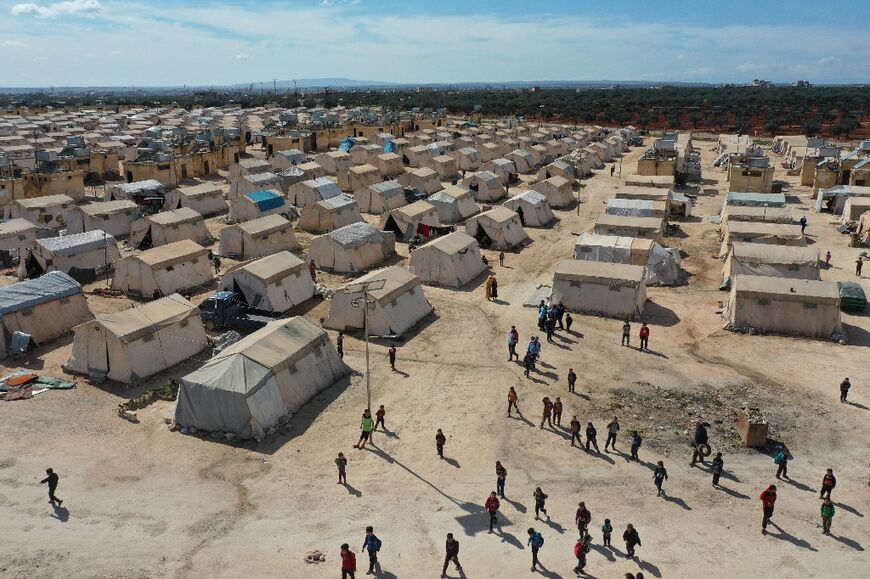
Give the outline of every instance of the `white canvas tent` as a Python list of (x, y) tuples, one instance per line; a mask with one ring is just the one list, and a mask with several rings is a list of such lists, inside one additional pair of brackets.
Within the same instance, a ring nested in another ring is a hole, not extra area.
[(401, 175), (398, 180), (401, 185), (412, 188), (427, 195), (437, 192), (443, 188), (437, 174), (434, 170), (426, 167), (413, 169)]
[(424, 283), (459, 288), (474, 279), (488, 268), (482, 259), (477, 241), (463, 232), (454, 232), (436, 239), (416, 249), (410, 256), (409, 270), (421, 279)]
[(97, 273), (108, 269), (112, 263), (121, 258), (114, 237), (99, 230), (89, 232), (41, 239), (37, 239), (33, 247), (24, 251), (21, 255), (18, 272), (20, 277), (33, 277), (49, 271), (61, 271), (80, 281), (91, 281)]
[(189, 359), (209, 345), (198, 308), (178, 294), (172, 295), (116, 313), (103, 315), (75, 327), (72, 354), (63, 368), (68, 371), (97, 378), (106, 378), (123, 383), (134, 383)]
[(860, 219), (861, 215), (870, 210), (870, 197), (860, 197), (854, 196), (848, 198), (844, 204), (843, 213), (841, 220), (843, 223), (856, 222)]
[(394, 153), (385, 153), (377, 156), (376, 159), (378, 171), (382, 179), (394, 178), (404, 173), (404, 168), (401, 157)]
[(811, 247), (786, 246), (758, 243), (736, 242), (732, 244), (723, 269), (723, 286), (729, 287), (734, 278), (739, 275), (759, 275), (763, 276), (815, 280), (820, 280), (819, 250)]
[(517, 170), (514, 162), (504, 158), (497, 158), (485, 164), (484, 167), (487, 171), (493, 173), (499, 178), (502, 185), (509, 184), (511, 176), (517, 174)]
[(169, 192), (166, 197), (164, 207), (169, 210), (184, 208), (189, 208), (204, 216), (216, 215), (228, 211), (228, 206), (221, 189), (216, 183), (205, 182), (196, 185), (179, 187)]
[(134, 296), (149, 297), (154, 295), (155, 290), (164, 295), (205, 287), (212, 279), (212, 266), (208, 258), (208, 250), (190, 240), (184, 240), (153, 248), (141, 253), (125, 257), (115, 262), (115, 273), (111, 288), (123, 291)]
[(446, 155), (439, 155), (431, 159), (431, 167), (436, 171), (439, 180), (448, 181), (458, 178), (459, 174), (456, 161), (452, 156)]
[(573, 166), (562, 160), (557, 160), (541, 168), (538, 173), (538, 180), (542, 181), (556, 176), (561, 177), (569, 181), (573, 180), (575, 177), (575, 172)]
[(806, 246), (806, 241), (799, 225), (774, 223), (741, 221), (727, 221), (719, 254), (722, 259), (727, 256), (730, 246), (735, 242), (747, 242), (791, 246)]
[(128, 183), (118, 183), (107, 186), (105, 190), (105, 201), (118, 200), (131, 200), (135, 197), (163, 197), (166, 192), (165, 186), (157, 180), (149, 179), (150, 180), (139, 181)]
[(274, 190), (283, 191), (283, 181), (279, 175), (269, 172), (255, 174), (242, 176), (235, 180), (231, 181), (228, 197), (231, 201), (247, 194), (264, 190)]
[(679, 250), (666, 248), (649, 239), (613, 236), (584, 233), (579, 236), (575, 245), (574, 258), (580, 260), (635, 265), (644, 267), (644, 278), (647, 285), (679, 285), (685, 282), (686, 276), (681, 267)]
[(301, 316), (285, 320), (277, 320), (228, 347), (197, 370), (182, 378), (175, 410), (175, 423), (205, 431), (233, 433), (244, 439), (253, 438), (262, 439), (281, 417), (298, 411), (305, 404), (347, 374), (349, 369), (338, 356), (325, 331)]
[(520, 222), (519, 216), (513, 211), (505, 207), (499, 206), (467, 219), (465, 226), (466, 233), (476, 239), (482, 248), (501, 249), (511, 249), (521, 245), (529, 238)]
[(36, 279), (27, 280), (0, 288), (0, 357), (5, 357), (13, 335), (17, 330), (30, 335), (41, 345), (66, 334), (75, 326), (93, 318), (80, 284), (68, 275), (59, 271), (52, 271)]
[(481, 167), (482, 161), (481, 156), (478, 150), (472, 147), (462, 147), (452, 153), (457, 169), (464, 172), (467, 171), (476, 171)]
[(749, 207), (725, 206), (720, 217), (724, 228), (728, 221), (751, 221), (793, 224), (794, 220), (790, 209), (783, 207)]
[(567, 207), (575, 202), (576, 198), (572, 189), (572, 184), (569, 180), (559, 176), (554, 176), (534, 184), (534, 189), (546, 197), (550, 206), (556, 208)]
[(240, 260), (258, 258), (282, 251), (299, 249), (300, 245), (295, 236), (292, 223), (280, 215), (268, 215), (263, 217), (225, 227), (221, 230), (219, 248), (220, 255)]
[(125, 237), (130, 234), (132, 224), (139, 216), (139, 208), (135, 202), (128, 200), (118, 200), (114, 201), (96, 202), (75, 207), (66, 214), (67, 234), (81, 233), (98, 230), (102, 230), (116, 238)]
[(222, 289), (235, 292), (241, 296), (249, 306), (258, 310), (279, 313), (283, 313), (313, 297), (315, 290), (307, 265), (300, 259), (288, 251), (281, 251), (245, 264), (231, 270), (224, 275), (221, 282)]
[(380, 214), (387, 211), (401, 207), (408, 203), (404, 194), (404, 190), (396, 181), (383, 181), (369, 186), (355, 193), (361, 211), (367, 213)]
[(146, 249), (187, 239), (204, 246), (210, 245), (213, 240), (202, 216), (191, 208), (182, 208), (176, 210), (160, 212), (138, 220), (132, 223), (130, 236), (127, 242), (128, 247), (135, 249)]
[(340, 227), (363, 220), (359, 209), (359, 205), (354, 197), (346, 194), (342, 194), (315, 203), (302, 208), (298, 226), (306, 231), (318, 233), (331, 231)]
[(435, 207), (438, 214), (439, 221), (443, 224), (454, 224), (460, 222), (473, 215), (480, 212), (480, 208), (475, 202), (470, 190), (460, 185), (451, 185), (445, 189), (434, 194), (428, 197), (426, 201)]
[[(392, 210), (382, 216), (379, 227), (383, 231), (392, 231), (398, 239), (407, 241), (418, 234), (425, 238), (431, 237), (431, 229), (441, 227), (436, 208), (425, 201), (421, 200)], [(426, 230), (430, 231), (430, 235), (426, 235)]]
[(341, 195), (342, 191), (336, 183), (327, 177), (320, 178), (301, 182), (292, 186), (288, 192), (288, 202), (296, 207), (301, 209), (320, 201)]
[(287, 149), (289, 150), (276, 151), (270, 159), (270, 163), (274, 173), (285, 170), (291, 167), (301, 165), (307, 162), (307, 157), (303, 151), (296, 149)]
[(651, 217), (631, 217), (616, 215), (609, 215), (605, 213), (600, 215), (596, 221), (594, 229), (594, 233), (601, 235), (612, 235), (626, 237), (636, 237), (657, 240), (661, 238), (664, 222), (663, 218)]
[(381, 181), (380, 173), (376, 167), (368, 164), (353, 166), (338, 174), (338, 185), (343, 192), (355, 192)]
[(432, 307), (425, 297), (420, 278), (398, 265), (370, 272), (336, 291), (331, 301), (329, 312), (323, 323), (324, 327), (338, 330), (363, 329), (363, 311), (352, 303), (360, 294), (350, 292), (365, 282), (379, 281), (383, 280), (384, 284), (380, 289), (369, 289), (368, 294), (373, 301), (368, 312), (368, 326), (370, 335), (386, 336), (398, 336), (411, 328), (432, 311)]
[(53, 195), (33, 198), (19, 199), (6, 206), (6, 219), (22, 218), (41, 227), (49, 229), (63, 229), (65, 225), (65, 217), (74, 205), (74, 200), (65, 194)]
[(303, 181), (316, 179), (327, 176), (327, 172), (319, 165), (315, 162), (311, 161), (297, 166), (297, 167), (303, 174)]
[(526, 174), (530, 173), (534, 170), (536, 163), (533, 155), (529, 150), (523, 149), (516, 149), (507, 154), (505, 158), (514, 164), (517, 173)]
[(646, 298), (643, 266), (578, 260), (559, 260), (554, 276), (551, 303), (561, 303), (569, 311), (622, 318), (640, 318), (643, 314)]
[(503, 206), (517, 213), (520, 219), (521, 225), (531, 227), (543, 227), (555, 220), (555, 215), (550, 207), (546, 197), (534, 190), (527, 190), (509, 199), (503, 203)]
[(245, 158), (236, 163), (230, 164), (228, 172), (228, 178), (231, 182), (236, 180), (243, 176), (254, 175), (271, 172), (272, 167), (267, 161), (255, 158)]
[(500, 179), (496, 174), (489, 171), (478, 171), (466, 177), (461, 183), (470, 189), (478, 202), (494, 202), (506, 197), (506, 189)]
[(725, 329), (740, 331), (756, 331), (764, 333), (792, 335), (824, 339), (839, 339), (843, 337), (843, 329), (841, 324), (839, 291), (836, 283), (811, 280), (751, 275), (738, 275), (734, 280), (727, 307), (723, 311), (723, 317), (726, 321)]
[(230, 200), (230, 207), (229, 216), (231, 220), (239, 222), (248, 221), (270, 215), (297, 215), (297, 209), (290, 204), (282, 194), (274, 190), (252, 192)]
[(315, 237), (310, 241), (308, 259), (313, 260), (318, 269), (343, 273), (354, 273), (368, 270), (383, 263), (388, 256), (395, 253), (395, 235), (391, 232), (383, 232), (364, 222), (358, 222), (335, 230), (327, 234)]
[(609, 215), (618, 215), (632, 217), (653, 217), (662, 218), (666, 217), (666, 203), (661, 201), (654, 201), (638, 199), (608, 199), (605, 212)]
[(354, 164), (349, 153), (342, 151), (332, 151), (318, 155), (313, 159), (317, 164), (325, 170), (328, 175), (336, 176), (340, 173), (350, 168)]
[(49, 237), (57, 233), (39, 227), (25, 219), (19, 218), (15, 218), (4, 222), (0, 222), (0, 252), (7, 252), (9, 256), (20, 256), (22, 251), (33, 247), (37, 238)]

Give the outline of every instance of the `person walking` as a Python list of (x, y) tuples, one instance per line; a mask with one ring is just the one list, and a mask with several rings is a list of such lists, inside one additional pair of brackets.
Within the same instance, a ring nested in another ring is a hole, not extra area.
[(835, 508), (830, 498), (831, 497), (826, 497), (822, 503), (820, 511), (822, 522), (822, 530), (823, 534), (830, 534), (832, 519), (835, 513)]
[(344, 337), (343, 332), (339, 331), (336, 341), (336, 346), (337, 352), (340, 358), (343, 359), (344, 352), (343, 347), (343, 343)]
[(530, 377), (530, 373), (535, 366), (535, 355), (528, 351), (523, 358), (524, 376), (526, 377)]
[(384, 405), (380, 405), (378, 409), (375, 414), (376, 420), (373, 430), (377, 430), (379, 424), (382, 428), (382, 431), (386, 431), (384, 420), (385, 416), (385, 409)]
[(565, 320), (566, 331), (569, 333), (571, 332), (571, 327), (573, 323), (574, 320), (570, 313), (566, 313)]
[(545, 323), (546, 325), (546, 339), (548, 343), (554, 343), (553, 336), (555, 331), (556, 325), (556, 319), (553, 317), (548, 317)]
[(541, 512), (549, 517), (547, 513), (545, 502), (548, 497), (548, 495), (544, 493), (540, 487), (536, 487), (536, 488), (533, 494), (533, 498), (535, 503), (535, 520), (539, 520), (539, 516)]
[(614, 162), (614, 165), (611, 166), (610, 171), (610, 176), (613, 177), (614, 175), (616, 166)]
[(540, 428), (543, 429), (545, 421), (552, 430), (553, 427), (551, 416), (553, 408), (553, 404), (549, 398), (550, 397), (545, 396), (542, 401), (543, 405), (543, 410), (542, 419), (540, 424)]
[(497, 513), (500, 507), (500, 502), (496, 495), (496, 491), (492, 491), (485, 503), (485, 509), (489, 515), (489, 533), (494, 533), (494, 527), (497, 522)]
[(504, 490), (505, 488), (507, 472), (500, 462), (501, 461), (496, 461), (496, 467), (495, 467), (497, 479), (497, 492), (500, 497), (505, 498)]
[(493, 300), (498, 299), (498, 282), (497, 278), (495, 274), (494, 274), (490, 277), (492, 278), (491, 291), (491, 296)]
[(825, 257), (826, 269), (829, 269), (831, 266), (831, 261), (832, 255), (829, 249), (826, 253)]
[(519, 361), (519, 357), (516, 351), (516, 346), (518, 342), (519, 338), (518, 333), (515, 326), (512, 325), (508, 337), (508, 349), (509, 357), (508, 362), (513, 361), (515, 357)]
[(355, 579), (356, 563), (356, 558), (354, 553), (350, 549), (349, 545), (346, 543), (341, 545), (340, 551), (342, 579)]
[(440, 459), (444, 459), (443, 449), (446, 442), (446, 438), (441, 429), (439, 428), (437, 431), (435, 439), (436, 443), (436, 450), (438, 455)]
[(717, 452), (712, 462), (711, 467), (711, 471), (713, 475), (712, 481), (712, 485), (715, 487), (719, 486), (719, 481), (721, 476), (724, 469), (724, 462), (721, 452)]
[(584, 502), (580, 501), (578, 505), (578, 508), (575, 514), (575, 523), (578, 529), (578, 531), (581, 537), (585, 536), (589, 525), (591, 521), (591, 513), (587, 508)]
[(492, 288), (494, 281), (494, 277), (491, 275), (486, 278), (484, 289), (485, 287), (485, 297), (487, 301), (491, 301), (492, 297), (492, 292), (493, 294)]
[(601, 528), (603, 540), (603, 545), (609, 547), (611, 546), (611, 540), (613, 529), (610, 519), (606, 518)]
[(561, 427), (561, 418), (563, 410), (563, 404), (559, 396), (557, 396), (555, 401), (553, 404), (553, 423), (557, 426)]
[(576, 414), (572, 419), (570, 423), (571, 435), (571, 447), (575, 446), (575, 439), (577, 442), (579, 447), (582, 445), (581, 434), (580, 435), (581, 428), (581, 424)]
[(459, 542), (454, 537), (452, 533), (447, 533), (446, 537), (445, 552), (445, 558), (442, 571), (442, 577), (446, 576), (447, 569), (450, 562), (454, 564), (458, 572), (461, 574), (463, 570), (458, 558), (459, 552)]
[(631, 328), (630, 323), (628, 318), (626, 318), (622, 327), (622, 339), (621, 346), (630, 346), (630, 336)]
[(837, 482), (832, 469), (828, 468), (825, 475), (823, 476), (819, 499), (825, 497), (830, 498), (832, 490), (835, 488)]
[(368, 408), (364, 410), (361, 421), (361, 434), (358, 442), (354, 447), (358, 449), (361, 449), (365, 447), (366, 442), (370, 440), (372, 436), (373, 426), (373, 420), (369, 409)]
[(662, 496), (664, 493), (662, 486), (663, 482), (668, 479), (668, 475), (667, 471), (664, 466), (663, 461), (658, 461), (656, 469), (654, 471), (653, 477), (654, 483), (657, 489), (657, 496)]
[(388, 357), (391, 369), (393, 372), (397, 371), (395, 366), (397, 350), (394, 344), (391, 344), (388, 350), (387, 358)]
[(631, 447), (631, 458), (635, 461), (639, 461), (638, 452), (639, 449), (642, 444), (642, 438), (636, 430), (632, 432)]
[(606, 453), (611, 445), (613, 449), (616, 450), (615, 444), (616, 444), (617, 433), (619, 432), (620, 426), (617, 417), (614, 417), (613, 419), (607, 426), (608, 433), (605, 445), (605, 451)]
[(498, 259), (500, 267), (504, 267), (505, 258), (505, 254), (503, 250), (501, 250), (498, 255)]
[(774, 463), (778, 465), (778, 468), (776, 474), (776, 479), (788, 478), (788, 473), (787, 475), (789, 457), (784, 447), (780, 446), (778, 452), (774, 458)]
[(309, 265), (309, 270), (312, 281), (315, 283), (317, 282), (316, 275), (316, 268), (314, 260), (310, 260)]
[(48, 484), (48, 492), (49, 502), (53, 505), (56, 503), (58, 507), (62, 506), (63, 501), (55, 496), (55, 494), (59, 481), (59, 476), (54, 472), (52, 468), (46, 468), (46, 477), (40, 481), (40, 484)]
[(212, 259), (212, 263), (215, 270), (216, 275), (220, 273), (221, 264), (221, 260), (219, 256), (215, 255)]
[(567, 375), (568, 389), (568, 393), (575, 393), (575, 387), (577, 376), (573, 369), (574, 368), (569, 368)]
[(699, 459), (702, 464), (705, 464), (704, 456), (701, 450), (701, 445), (707, 445), (708, 439), (708, 434), (706, 426), (706, 423), (700, 421), (696, 423), (696, 425), (693, 440), (693, 454), (690, 462), (690, 466), (694, 466)]
[(777, 497), (777, 488), (775, 485), (771, 485), (760, 494), (760, 499), (762, 503), (763, 510), (762, 529), (762, 534), (767, 534), (767, 526), (771, 519), (774, 512), (774, 507)]
[(573, 570), (575, 574), (580, 575), (585, 567), (587, 562), (586, 558), (589, 548), (585, 535), (578, 538), (573, 550), (575, 558), (577, 559), (577, 564)]
[(639, 535), (636, 529), (629, 522), (623, 534), (623, 539), (626, 545), (626, 558), (631, 558), (635, 556), (635, 548), (638, 546), (642, 546)]
[(538, 553), (540, 549), (544, 544), (544, 540), (541, 534), (533, 528), (530, 527), (527, 532), (529, 537), (527, 545), (531, 546), (532, 560), (531, 571), (534, 572), (539, 564), (538, 557)]
[(547, 315), (547, 307), (544, 301), (545, 300), (541, 300), (538, 310), (538, 327), (540, 331), (545, 331), (545, 323)]
[(586, 436), (586, 441), (585, 450), (588, 452), (590, 448), (590, 445), (594, 446), (596, 454), (600, 452), (597, 443), (597, 431), (592, 423), (593, 422), (588, 422), (585, 430)]
[(565, 307), (561, 303), (557, 303), (555, 307), (556, 313), (555, 311), (556, 320), (559, 330), (564, 330), (563, 319), (565, 312)]
[(840, 384), (840, 399), (841, 403), (846, 403), (849, 390), (851, 386), (850, 380), (847, 376)]
[(511, 410), (513, 407), (521, 417), (523, 415), (518, 407), (518, 396), (515, 389), (512, 385), (509, 389), (508, 396), (507, 395), (508, 401), (507, 416), (512, 417)]
[(339, 452), (335, 461), (338, 471), (338, 479), (337, 484), (347, 484), (346, 474), (347, 460), (341, 451)]
[(807, 227), (807, 219), (805, 215), (804, 215), (800, 217), (799, 223), (801, 227), (801, 231), (802, 235), (804, 235), (806, 227)]
[(855, 274), (857, 277), (861, 277), (862, 275), (863, 259), (859, 256), (856, 261), (856, 269)]
[(648, 347), (650, 330), (646, 323), (642, 323), (642, 325), (639, 331), (640, 345), (640, 351), (649, 351)]
[(362, 551), (367, 552), (369, 559), (369, 566), (367, 574), (374, 574), (375, 565), (376, 566), (380, 567), (378, 560), (378, 552), (380, 551), (382, 544), (381, 540), (375, 535), (374, 530), (372, 526), (366, 526), (366, 533), (362, 547)]

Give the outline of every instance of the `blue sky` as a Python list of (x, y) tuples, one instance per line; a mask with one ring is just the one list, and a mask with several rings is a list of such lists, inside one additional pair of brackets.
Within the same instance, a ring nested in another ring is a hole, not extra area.
[(336, 77), (410, 83), (529, 80), (621, 80), (746, 82), (758, 77), (781, 82), (805, 78), (814, 82), (870, 83), (870, 41), (867, 0), (840, 0), (834, 9), (806, 0), (705, 2), (677, 0), (588, 2), (584, 0), (256, 0), (142, 0), (135, 2), (108, 0), (0, 0), (0, 86), (16, 86), (229, 84), (296, 78)]

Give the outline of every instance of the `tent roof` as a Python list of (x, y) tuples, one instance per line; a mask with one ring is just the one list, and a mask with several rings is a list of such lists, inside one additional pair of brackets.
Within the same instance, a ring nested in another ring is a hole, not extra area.
[(364, 164), (362, 165), (354, 166), (349, 169), (349, 171), (358, 174), (377, 173), (379, 169), (369, 164)]
[(55, 256), (70, 256), (93, 250), (100, 249), (116, 244), (115, 238), (101, 230), (94, 230), (86, 232), (56, 237), (52, 237), (36, 240), (37, 245), (39, 245)]
[(773, 235), (781, 237), (796, 236), (802, 236), (800, 225), (796, 224), (789, 224), (762, 222), (746, 221), (729, 221), (727, 223), (727, 229), (729, 233), (745, 234), (756, 233), (767, 235)]
[(123, 183), (115, 185), (120, 189), (126, 193), (131, 194), (144, 191), (164, 190), (163, 184), (158, 181), (153, 179), (147, 180), (129, 183)]
[(254, 236), (285, 227), (290, 226), (292, 223), (282, 216), (277, 214), (273, 214), (234, 225), (244, 232)]
[(839, 302), (839, 291), (836, 283), (812, 280), (749, 275), (737, 275), (734, 288), (738, 296), (751, 297), (766, 297), (775, 296), (780, 299), (785, 299), (791, 301), (804, 301), (818, 303), (828, 303), (835, 304)]
[(734, 258), (741, 262), (787, 264), (797, 264), (808, 265), (817, 264), (819, 259), (819, 250), (809, 247), (775, 245), (771, 244), (743, 242), (733, 242), (731, 250)]
[(643, 280), (644, 266), (569, 259), (563, 259), (558, 262), (555, 273), (557, 277), (578, 281), (607, 282), (613, 281), (632, 282), (635, 286)]
[(114, 334), (123, 342), (128, 343), (153, 334), (159, 330), (182, 320), (197, 312), (198, 308), (178, 294), (175, 293), (155, 301), (149, 302), (121, 312), (99, 316), (93, 323), (101, 324), (108, 331)]
[(471, 198), (471, 191), (463, 186), (457, 185), (451, 185), (435, 193), (428, 198), (428, 201), (435, 201), (452, 203), (465, 198)]
[(728, 219), (743, 217), (747, 217), (762, 216), (764, 221), (792, 221), (792, 217), (790, 209), (783, 207), (766, 207), (744, 206), (728, 206), (726, 210)]
[(667, 199), (670, 193), (669, 190), (655, 187), (629, 186), (624, 186), (617, 189), (615, 197), (620, 198), (631, 199), (635, 198), (640, 199)]
[(24, 281), (0, 288), (0, 315), (15, 312), (58, 299), (82, 293), (81, 285), (65, 273), (58, 271), (52, 271), (38, 278)]
[(326, 235), (340, 244), (345, 247), (359, 246), (368, 243), (381, 243), (384, 238), (383, 233), (373, 226), (365, 222), (356, 222), (337, 229), (327, 234)]
[(130, 209), (138, 209), (137, 204), (130, 200), (112, 200), (110, 201), (96, 202), (80, 206), (81, 211), (89, 216), (106, 215), (121, 213)]
[(389, 195), (393, 195), (404, 194), (404, 190), (397, 182), (393, 181), (381, 181), (383, 182), (376, 183), (369, 186), (372, 189), (383, 194)]
[(352, 196), (343, 193), (332, 197), (318, 201), (316, 204), (329, 211), (336, 210), (356, 204), (356, 199)]
[(439, 237), (418, 249), (429, 248), (435, 249), (445, 254), (452, 255), (460, 252), (477, 243), (475, 239), (463, 232), (457, 231), (441, 237)]
[(165, 267), (208, 254), (208, 250), (190, 239), (183, 240), (160, 246), (153, 248), (134, 256), (144, 263), (154, 268)]
[(393, 210), (401, 213), (411, 218), (417, 217), (429, 212), (435, 212), (436, 208), (429, 203), (423, 200), (419, 200), (411, 204), (403, 206)]
[(29, 209), (58, 206), (65, 204), (72, 204), (74, 203), (73, 199), (66, 195), (60, 194), (53, 195), (24, 199), (15, 200), (21, 207)]
[(373, 271), (351, 282), (346, 285), (353, 285), (364, 282), (385, 279), (385, 284), (383, 288), (376, 290), (369, 290), (369, 295), (380, 302), (387, 302), (416, 286), (421, 285), (420, 279), (408, 270), (399, 266), (393, 266)]
[(254, 184), (258, 185), (265, 185), (281, 181), (280, 177), (274, 173), (270, 172), (262, 172), (264, 173), (250, 174), (240, 177)]
[(185, 207), (169, 211), (163, 211), (147, 217), (152, 224), (167, 226), (165, 225), (169, 225), (202, 220), (202, 216), (195, 210)]
[(236, 271), (244, 270), (267, 283), (283, 277), (289, 274), (306, 267), (305, 262), (290, 252), (285, 250), (256, 260), (239, 267)]
[(655, 242), (650, 239), (638, 238), (623, 236), (602, 235), (588, 232), (580, 235), (577, 240), (574, 246), (583, 246), (590, 247), (594, 246), (601, 247), (622, 247), (628, 249), (637, 249), (647, 252), (651, 251)]
[(570, 184), (570, 180), (558, 175), (554, 175), (543, 181), (549, 183), (556, 187), (556, 188), (560, 188)]
[(222, 195), (222, 190), (218, 185), (206, 182), (191, 186), (178, 187), (178, 191), (181, 195), (193, 197), (211, 195)]
[(743, 204), (762, 205), (780, 207), (785, 206), (785, 196), (781, 193), (735, 192), (728, 192), (726, 195), (725, 205)]
[(658, 217), (632, 217), (617, 215), (601, 214), (596, 221), (596, 225), (614, 226), (623, 227), (629, 227), (641, 229), (658, 230), (662, 228), (663, 219)]
[(484, 216), (497, 223), (504, 223), (518, 217), (518, 214), (508, 208), (501, 206), (500, 205), (478, 215), (479, 218)]
[(0, 222), (0, 237), (15, 235), (27, 231), (40, 229), (38, 226), (23, 218), (16, 218), (4, 222)]
[(511, 200), (523, 200), (533, 205), (546, 204), (548, 203), (546, 196), (534, 190), (527, 190), (517, 195), (512, 197)]

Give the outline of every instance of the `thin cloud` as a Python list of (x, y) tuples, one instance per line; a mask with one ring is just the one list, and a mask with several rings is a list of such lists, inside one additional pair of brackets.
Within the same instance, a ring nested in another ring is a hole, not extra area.
[(93, 15), (101, 10), (102, 6), (99, 0), (69, 0), (50, 4), (22, 3), (13, 5), (10, 11), (13, 15), (20, 16), (33, 16), (41, 18), (49, 18), (62, 15)]
[(238, 60), (247, 60), (252, 58), (251, 54), (244, 52), (242, 52), (238, 54), (234, 57)]
[(7, 40), (0, 43), (0, 46), (5, 47), (25, 47), (29, 46), (26, 43), (14, 40)]

